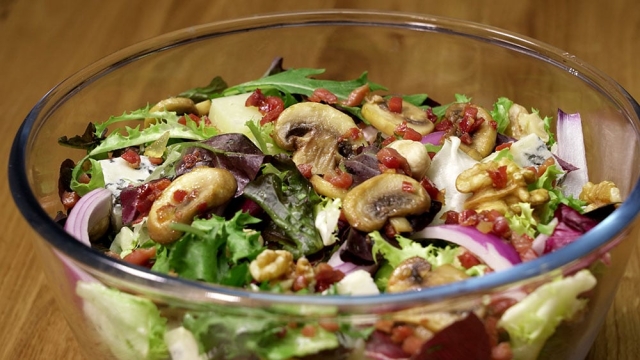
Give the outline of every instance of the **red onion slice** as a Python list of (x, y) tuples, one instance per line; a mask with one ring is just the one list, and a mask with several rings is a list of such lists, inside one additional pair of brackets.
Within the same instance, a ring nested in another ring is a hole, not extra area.
[(99, 188), (91, 191), (81, 198), (72, 209), (66, 221), (64, 228), (69, 234), (73, 236), (82, 243), (87, 246), (91, 246), (89, 236), (89, 230), (101, 220), (110, 215), (112, 196), (110, 191), (103, 188)]
[(584, 138), (580, 113), (567, 114), (558, 108), (557, 121), (557, 157), (570, 164), (576, 167), (577, 169), (567, 173), (562, 183), (564, 195), (572, 195), (577, 198), (582, 190), (583, 185), (588, 182), (588, 176)]
[(482, 233), (474, 227), (458, 225), (439, 225), (437, 226), (430, 226), (414, 234), (412, 238), (416, 239), (420, 238), (429, 239), (442, 239), (464, 247), (484, 262), (488, 266), (496, 271), (507, 269), (521, 262), (520, 256), (512, 246), (498, 237), (494, 235)]
[(442, 136), (446, 133), (443, 131), (437, 131), (426, 135), (422, 138), (421, 142), (424, 144), (441, 145), (440, 140), (441, 142)]

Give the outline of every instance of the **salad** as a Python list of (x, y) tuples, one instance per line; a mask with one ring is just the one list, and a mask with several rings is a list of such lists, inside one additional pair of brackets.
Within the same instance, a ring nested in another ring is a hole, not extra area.
[[(59, 138), (59, 144), (87, 150), (84, 159), (65, 159), (60, 168), (59, 191), (64, 210), (57, 219), (79, 241), (125, 262), (186, 279), (256, 291), (324, 296), (363, 295), (416, 291), (512, 268), (570, 244), (608, 215), (622, 199), (616, 185), (609, 181), (589, 182), (579, 114), (559, 112), (555, 120), (503, 97), (485, 108), (466, 94), (454, 94), (444, 105), (423, 94), (398, 94), (370, 80), (366, 72), (354, 80), (341, 81), (321, 78), (324, 69), (284, 68), (279, 58), (261, 78), (229, 87), (221, 77), (215, 77), (207, 86), (194, 88), (166, 99), (103, 121), (89, 123), (84, 134)], [(558, 326), (584, 310), (597, 277), (587, 268), (535, 288), (517, 290), (514, 294), (480, 301), (476, 309), (383, 318), (357, 325), (334, 321), (274, 320), (272, 309), (253, 309), (254, 313), (237, 313), (220, 307), (168, 317), (151, 301), (107, 287), (87, 274), (80, 277), (76, 288), (85, 312), (111, 351), (119, 359), (298, 359), (343, 358), (400, 359), (462, 358), (487, 359), (536, 359)]]

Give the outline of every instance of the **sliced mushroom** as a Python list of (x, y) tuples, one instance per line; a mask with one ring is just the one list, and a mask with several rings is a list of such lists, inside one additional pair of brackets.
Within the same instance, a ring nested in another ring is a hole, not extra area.
[(489, 113), (483, 108), (476, 105), (464, 103), (455, 103), (448, 107), (445, 114), (445, 118), (456, 124), (462, 119), (465, 107), (469, 105), (477, 109), (477, 117), (484, 119), (484, 120), (477, 130), (471, 134), (472, 144), (468, 145), (461, 142), (460, 149), (476, 160), (478, 161), (492, 153), (496, 143), (497, 135), (497, 130), (490, 124), (494, 121)]
[(430, 210), (431, 200), (425, 189), (414, 179), (404, 174), (384, 173), (369, 179), (349, 190), (343, 201), (343, 208), (345, 216), (352, 227), (365, 232), (369, 232), (381, 229), (390, 217), (398, 217), (421, 214)]
[[(199, 114), (198, 108), (197, 108), (195, 103), (191, 99), (187, 98), (177, 97), (172, 97), (163, 100), (154, 105), (150, 110), (150, 112), (161, 111), (163, 110), (175, 112), (180, 115), (185, 114)], [(157, 119), (153, 118), (146, 118), (144, 121), (144, 127), (146, 128), (155, 123), (156, 123)]]
[(402, 261), (393, 271), (389, 278), (387, 285), (387, 292), (392, 293), (402, 292), (412, 290), (416, 290), (427, 286), (426, 282), (429, 276), (431, 269), (431, 265), (426, 259), (416, 256)]
[(391, 293), (415, 290), (422, 288), (438, 286), (454, 282), (463, 280), (469, 277), (465, 272), (449, 264), (444, 264), (433, 269), (429, 262), (423, 258), (416, 256), (402, 261), (394, 270), (389, 278), (387, 286), (387, 291)]
[(402, 113), (396, 113), (389, 110), (387, 103), (384, 98), (378, 95), (374, 95), (367, 98), (362, 107), (362, 116), (370, 123), (381, 132), (389, 136), (393, 136), (396, 127), (406, 121), (408, 126), (422, 135), (430, 134), (434, 128), (434, 124), (427, 117), (426, 112), (414, 105), (402, 100)]
[(347, 193), (347, 189), (337, 187), (317, 174), (313, 174), (309, 180), (315, 191), (319, 194), (334, 199), (338, 198), (343, 199)]
[(147, 222), (149, 236), (155, 241), (162, 244), (172, 243), (181, 237), (183, 233), (172, 228), (172, 224), (179, 223), (190, 223), (195, 216), (214, 207), (224, 205), (234, 196), (237, 188), (237, 183), (233, 175), (227, 170), (218, 168), (198, 167), (187, 173), (176, 178), (160, 195), (154, 202), (150, 210)]
[(311, 174), (323, 174), (333, 172), (342, 157), (339, 152), (338, 144), (341, 138), (357, 127), (351, 117), (329, 105), (311, 102), (302, 102), (291, 106), (284, 110), (277, 119), (274, 129), (274, 139), (277, 145), (284, 149), (294, 152), (292, 159), (296, 165), (308, 164), (312, 166)]

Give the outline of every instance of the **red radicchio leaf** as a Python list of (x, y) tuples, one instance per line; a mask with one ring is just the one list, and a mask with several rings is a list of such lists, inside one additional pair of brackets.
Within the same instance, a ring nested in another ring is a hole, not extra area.
[(491, 360), (491, 347), (489, 337), (481, 320), (471, 311), (467, 317), (454, 323), (437, 333), (423, 345), (419, 353), (412, 358), (412, 360), (457, 360), (462, 359)]
[(393, 359), (395, 360), (408, 359), (407, 354), (402, 350), (401, 346), (395, 343), (391, 340), (390, 336), (376, 329), (371, 335), (365, 347), (365, 354), (369, 359), (382, 360), (388, 360)]
[(598, 224), (599, 221), (580, 213), (574, 209), (564, 204), (560, 204), (554, 213), (554, 217), (558, 219), (558, 224), (555, 228), (553, 233), (548, 238), (545, 243), (544, 254), (549, 253), (559, 249), (571, 243)]

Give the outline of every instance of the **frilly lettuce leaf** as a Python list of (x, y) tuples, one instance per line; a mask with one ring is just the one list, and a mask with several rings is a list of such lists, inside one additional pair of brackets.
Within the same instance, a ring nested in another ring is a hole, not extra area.
[(530, 204), (522, 202), (523, 203), (517, 203), (521, 210), (520, 215), (507, 212), (505, 216), (509, 223), (511, 230), (521, 235), (525, 234), (534, 239), (537, 234), (537, 222), (533, 215), (533, 210)]
[(318, 230), (325, 246), (329, 246), (333, 244), (338, 240), (337, 235), (338, 220), (341, 212), (342, 202), (340, 198), (332, 199), (326, 197), (323, 201), (315, 206), (315, 226)]
[(166, 331), (166, 319), (162, 317), (156, 305), (148, 299), (132, 295), (106, 287), (98, 282), (88, 282), (78, 281), (76, 291), (83, 300), (83, 310), (88, 319), (94, 324), (96, 330), (117, 359), (145, 359), (149, 360), (166, 359), (168, 355), (168, 350), (164, 340), (164, 335)]
[(586, 306), (587, 300), (578, 298), (579, 295), (593, 288), (596, 284), (596, 279), (588, 270), (584, 269), (572, 276), (561, 278), (541, 286), (531, 293), (518, 303), (506, 310), (498, 323), (498, 327), (505, 329), (509, 334), (514, 360), (532, 360), (536, 359), (546, 341), (555, 331), (558, 325), (563, 321), (572, 319), (576, 314)]
[(490, 114), (493, 119), (497, 124), (497, 129), (498, 133), (504, 134), (507, 128), (510, 124), (509, 116), (508, 114), (509, 110), (513, 104), (513, 101), (505, 97), (500, 97), (494, 104)]
[[(70, 185), (71, 189), (76, 192), (79, 196), (83, 196), (95, 189), (105, 187), (104, 175), (100, 164), (97, 160), (86, 157), (78, 162), (72, 172), (72, 177)], [(89, 183), (82, 183), (77, 180), (83, 172), (89, 175), (90, 179)], [(85, 172), (83, 169), (83, 165), (86, 161), (90, 161), (90, 168)]]

